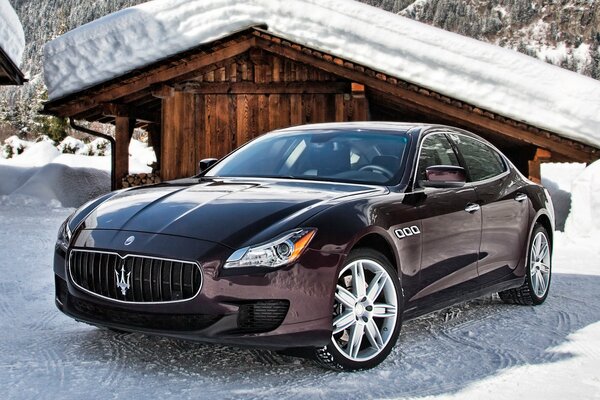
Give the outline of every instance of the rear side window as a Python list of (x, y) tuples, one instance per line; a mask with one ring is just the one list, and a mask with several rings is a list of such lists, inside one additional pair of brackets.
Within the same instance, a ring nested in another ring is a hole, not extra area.
[(436, 165), (443, 165), (460, 166), (459, 162), (450, 143), (444, 134), (432, 134), (425, 138), (422, 143), (418, 167), (417, 180), (425, 180), (426, 178), (425, 172), (428, 167)]
[(466, 136), (461, 135), (451, 134), (451, 135), (464, 159), (472, 180), (474, 182), (480, 181), (494, 177), (506, 171), (506, 166), (501, 156), (493, 149), (482, 142)]

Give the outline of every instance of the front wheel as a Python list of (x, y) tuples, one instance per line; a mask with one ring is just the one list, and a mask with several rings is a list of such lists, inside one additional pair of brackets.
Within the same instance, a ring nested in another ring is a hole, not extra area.
[(524, 283), (521, 287), (500, 292), (499, 295), (504, 302), (512, 304), (531, 305), (538, 305), (543, 303), (548, 296), (551, 279), (551, 242), (547, 230), (541, 225), (537, 224), (534, 228), (529, 246), (528, 263), (526, 271), (526, 278)]
[(380, 253), (370, 249), (357, 249), (350, 254), (339, 274), (335, 292), (333, 315), (333, 327), (331, 341), (326, 347), (315, 349), (315, 358), (323, 366), (329, 369), (351, 371), (371, 368), (379, 364), (388, 356), (397, 340), (401, 328), (402, 304), (400, 283), (396, 272), (387, 258)]

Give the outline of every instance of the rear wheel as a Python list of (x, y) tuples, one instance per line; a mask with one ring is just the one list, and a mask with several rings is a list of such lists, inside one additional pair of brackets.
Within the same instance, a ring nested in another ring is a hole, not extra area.
[(339, 274), (335, 292), (333, 315), (333, 330), (330, 342), (326, 347), (315, 349), (315, 358), (323, 366), (330, 369), (351, 371), (371, 368), (379, 364), (388, 356), (397, 340), (401, 326), (402, 307), (400, 283), (396, 272), (388, 260), (381, 253), (368, 249), (357, 249), (351, 253)]
[(500, 297), (505, 303), (527, 305), (538, 305), (543, 303), (548, 296), (551, 279), (551, 244), (547, 230), (541, 224), (536, 224), (532, 234), (529, 246), (528, 262), (525, 282), (521, 287), (504, 291), (499, 293)]

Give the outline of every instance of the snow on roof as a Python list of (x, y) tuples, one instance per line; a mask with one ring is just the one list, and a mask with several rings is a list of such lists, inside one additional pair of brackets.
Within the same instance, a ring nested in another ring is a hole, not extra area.
[(25, 45), (25, 37), (22, 25), (17, 15), (8, 0), (0, 0), (0, 46), (18, 68), (20, 66)]
[(116, 77), (137, 68), (252, 26), (267, 25), (270, 32), (304, 45), (341, 57), (474, 105), (600, 148), (600, 82), (548, 64), (525, 55), (439, 29), (352, 0), (154, 0), (107, 16), (72, 31), (46, 44), (44, 51), (44, 71), (50, 99), (54, 100)]

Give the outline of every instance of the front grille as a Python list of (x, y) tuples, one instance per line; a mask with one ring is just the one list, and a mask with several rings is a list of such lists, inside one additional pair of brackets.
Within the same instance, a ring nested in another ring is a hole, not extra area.
[(238, 314), (238, 327), (237, 331), (241, 333), (258, 333), (271, 331), (277, 328), (284, 320), (289, 308), (289, 301), (285, 300), (263, 300), (255, 302), (240, 304)]
[(192, 314), (170, 315), (155, 314), (127, 311), (105, 306), (99, 306), (92, 303), (69, 296), (69, 306), (79, 314), (95, 321), (111, 323), (132, 327), (170, 331), (195, 331), (204, 329), (218, 321), (222, 317), (218, 315)]
[(188, 262), (133, 255), (122, 257), (116, 253), (81, 250), (74, 250), (70, 252), (69, 267), (71, 277), (74, 283), (82, 289), (103, 297), (120, 301), (145, 303), (150, 302), (168, 302), (185, 300), (195, 297), (199, 291), (202, 283), (201, 271), (197, 264)]

